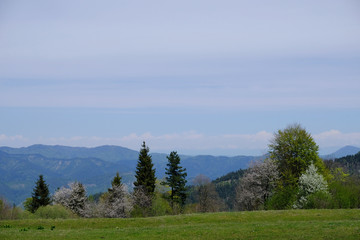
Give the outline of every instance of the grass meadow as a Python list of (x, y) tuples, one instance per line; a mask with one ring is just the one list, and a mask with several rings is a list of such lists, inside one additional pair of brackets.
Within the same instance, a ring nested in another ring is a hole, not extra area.
[(295, 210), (273, 211), (231, 212), (180, 215), (144, 218), (114, 219), (40, 219), (6, 220), (0, 221), (0, 239), (44, 239), (48, 240), (57, 239), (143, 239), (147, 240), (154, 239), (348, 239), (360, 239), (360, 209), (340, 209), (338, 210)]

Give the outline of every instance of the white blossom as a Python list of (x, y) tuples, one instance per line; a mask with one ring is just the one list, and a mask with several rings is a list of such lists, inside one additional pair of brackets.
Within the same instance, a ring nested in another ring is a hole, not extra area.
[(63, 187), (56, 191), (54, 195), (53, 196), (53, 201), (58, 204), (60, 204), (69, 209), (80, 216), (85, 216), (85, 210), (87, 199), (86, 195), (86, 191), (82, 183), (76, 182), (74, 182), (69, 184), (69, 188), (67, 188)]
[(272, 192), (276, 185), (276, 181), (279, 179), (279, 175), (276, 163), (270, 159), (266, 159), (264, 162), (260, 162), (256, 163), (253, 167), (249, 168), (248, 170), (240, 181), (240, 183), (237, 189), (237, 202), (239, 210), (253, 210), (257, 209), (264, 204), (266, 200), (270, 197)]
[(299, 189), (298, 198), (297, 202), (292, 206), (295, 208), (303, 208), (306, 204), (308, 201), (308, 197), (312, 194), (319, 192), (323, 192), (327, 193), (328, 191), (328, 186), (326, 181), (322, 175), (318, 173), (317, 174), (317, 169), (315, 165), (311, 164), (305, 172), (300, 176), (299, 181)]

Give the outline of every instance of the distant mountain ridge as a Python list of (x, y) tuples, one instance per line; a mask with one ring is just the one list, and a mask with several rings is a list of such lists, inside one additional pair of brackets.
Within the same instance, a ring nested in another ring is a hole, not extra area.
[(324, 159), (334, 159), (357, 154), (359, 151), (360, 153), (360, 148), (358, 147), (348, 145), (346, 146), (341, 148), (335, 152), (321, 157)]
[(45, 145), (37, 144), (26, 147), (16, 148), (4, 147), (0, 147), (0, 151), (2, 151), (11, 154), (38, 154), (50, 158), (66, 159), (77, 158), (89, 158), (89, 157), (102, 159), (111, 162), (115, 162), (120, 161), (137, 159), (138, 155), (138, 152), (124, 147), (118, 146), (107, 145), (96, 147), (91, 148), (83, 147), (73, 147), (57, 145), (52, 146), (50, 145)]
[[(133, 150), (117, 146), (103, 146), (92, 148), (57, 146), (37, 145), (33, 145), (28, 147), (20, 148), (0, 147), (0, 196), (5, 196), (9, 201), (19, 204), (30, 196), (36, 180), (40, 174), (43, 174), (46, 181), (50, 186), (50, 191), (54, 191), (59, 187), (63, 186), (72, 181), (81, 181), (87, 188), (88, 193), (94, 193), (106, 190), (110, 185), (111, 180), (118, 170), (123, 179), (123, 182), (131, 187), (134, 180), (134, 174), (138, 158), (138, 152)], [(249, 162), (257, 158), (252, 156), (241, 156), (231, 157), (203, 155), (197, 156), (189, 156), (181, 155), (181, 165), (187, 169), (189, 184), (193, 178), (199, 174), (203, 174), (214, 179), (234, 170), (248, 167)], [(157, 178), (163, 178), (165, 174), (165, 168), (167, 163), (166, 154), (158, 153), (151, 153), (156, 172)]]

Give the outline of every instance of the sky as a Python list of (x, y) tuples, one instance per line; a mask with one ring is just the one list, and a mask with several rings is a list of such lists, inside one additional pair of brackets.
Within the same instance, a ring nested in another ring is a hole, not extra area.
[(236, 0), (130, 1), (118, 0), (94, 1), (0, 0), (0, 146), (23, 147), (35, 144), (82, 146), (118, 145), (136, 150), (140, 149), (142, 141), (146, 141), (151, 151), (167, 153), (174, 150), (182, 154), (245, 155), (265, 154), (275, 132), (297, 122), (311, 133), (324, 155), (346, 145), (360, 146), (360, 2), (356, 0), (283, 1), (277, 0)]

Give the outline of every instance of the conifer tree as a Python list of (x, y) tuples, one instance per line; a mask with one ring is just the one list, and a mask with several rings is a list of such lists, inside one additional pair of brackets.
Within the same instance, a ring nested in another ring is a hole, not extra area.
[(30, 208), (29, 210), (33, 213), (41, 206), (45, 206), (51, 203), (48, 186), (45, 182), (43, 178), (43, 175), (39, 175), (39, 178), (34, 189), (33, 190), (32, 196), (32, 200), (30, 204)]
[(114, 178), (111, 182), (113, 188), (117, 186), (118, 187), (119, 187), (123, 184), (121, 182), (122, 178), (119, 174), (119, 172), (117, 172), (115, 177)]
[(135, 191), (141, 189), (145, 191), (147, 195), (153, 195), (155, 188), (155, 183), (156, 179), (155, 174), (155, 170), (153, 166), (151, 155), (149, 155), (149, 149), (146, 145), (144, 140), (142, 147), (139, 154), (139, 157), (136, 169), (136, 180), (134, 183), (135, 187)]
[(118, 171), (116, 175), (114, 178), (111, 183), (113, 187), (108, 189), (108, 193), (104, 195), (104, 201), (103, 199), (104, 209), (104, 216), (107, 217), (113, 218), (126, 217), (128, 216), (132, 208), (132, 204), (127, 195), (126, 187), (121, 183), (121, 176), (120, 178)]
[(167, 177), (166, 178), (166, 182), (165, 182), (171, 189), (171, 193), (170, 198), (171, 202), (171, 206), (174, 207), (174, 203), (178, 203), (181, 207), (185, 204), (186, 196), (187, 198), (186, 191), (186, 175), (187, 177), (186, 169), (181, 167), (180, 164), (180, 158), (176, 151), (172, 151), (168, 157), (167, 155), (168, 162), (167, 164), (168, 168), (165, 168)]

